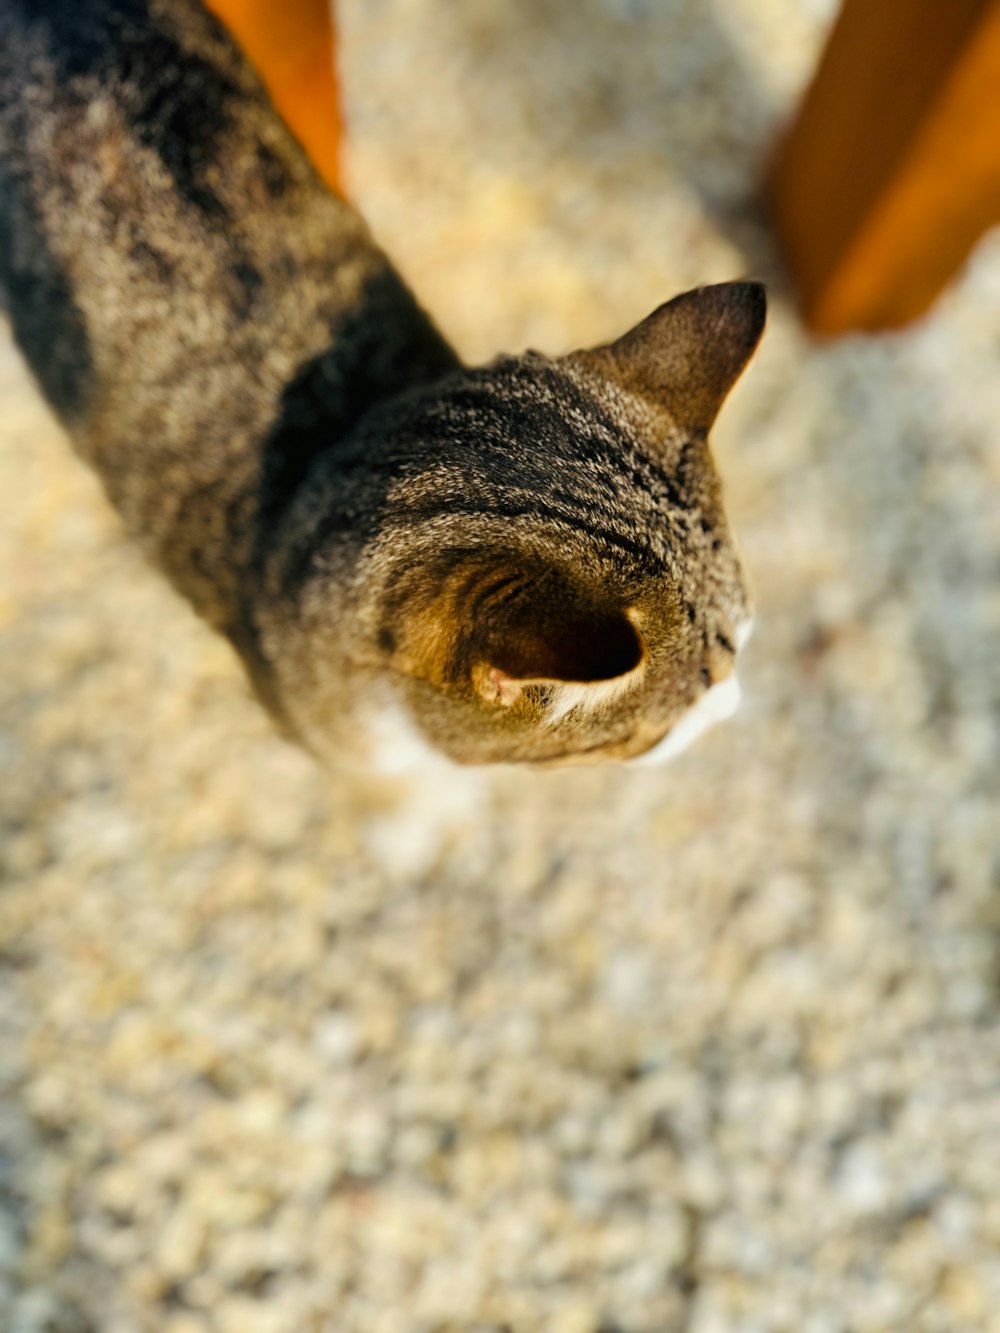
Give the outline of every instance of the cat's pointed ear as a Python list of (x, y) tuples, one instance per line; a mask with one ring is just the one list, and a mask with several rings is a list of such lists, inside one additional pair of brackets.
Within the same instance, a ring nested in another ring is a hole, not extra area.
[(614, 342), (573, 356), (589, 369), (666, 409), (676, 424), (689, 433), (707, 432), (760, 340), (766, 319), (765, 287), (755, 282), (732, 282), (691, 290), (666, 303)]
[(645, 649), (636, 614), (598, 590), (583, 587), (562, 573), (493, 551), (484, 558), (457, 565), (449, 562), (449, 577), (425, 600), (414, 586), (398, 608), (402, 613), (383, 626), (379, 636), (398, 672), (444, 687), (470, 685), (486, 703), (509, 706), (517, 701), (529, 685), (553, 686), (548, 711), (561, 716), (563, 700), (580, 694), (593, 704), (635, 680), (645, 661)]
[(526, 685), (547, 685), (600, 694), (608, 688), (616, 689), (622, 680), (629, 677), (641, 664), (644, 653), (642, 642), (630, 618), (623, 611), (528, 603), (497, 626), (486, 626), (473, 651), (472, 683), (485, 702), (512, 705)]

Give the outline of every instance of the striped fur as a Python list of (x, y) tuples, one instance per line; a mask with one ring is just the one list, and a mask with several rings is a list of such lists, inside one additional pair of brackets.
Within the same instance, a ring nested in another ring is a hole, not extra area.
[(677, 297), (615, 343), (556, 360), (531, 352), (472, 370), (461, 366), (351, 208), (324, 187), (228, 36), (195, 0), (0, 0), (0, 282), (16, 336), (45, 394), (136, 537), (194, 607), (234, 643), (261, 698), (288, 731), (329, 760), (362, 753), (385, 710), (401, 710), (416, 735), (457, 762), (565, 762), (636, 756), (659, 742), (713, 684), (730, 675), (749, 604), (706, 438), (715, 413), (752, 352), (764, 323), (763, 291), (752, 284), (726, 284)]

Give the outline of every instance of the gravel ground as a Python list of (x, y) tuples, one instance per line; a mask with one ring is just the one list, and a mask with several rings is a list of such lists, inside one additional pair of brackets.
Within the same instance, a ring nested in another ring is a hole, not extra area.
[(5, 339), (0, 349), (0, 788), (4, 885), (0, 917), (0, 1327), (13, 1333), (898, 1333), (1000, 1330), (1000, 522), (999, 244), (990, 242), (929, 322), (904, 335), (812, 346), (799, 330), (753, 195), (765, 151), (814, 60), (830, 7), (811, 0), (588, 0), (497, 5), (488, 0), (353, 0), (342, 5), (353, 189), (386, 244), (468, 357), (531, 344), (554, 351), (614, 334), (682, 286), (753, 272), (772, 282), (773, 317), (762, 353), (719, 425), (717, 449), (760, 606), (740, 717), (665, 770), (460, 774), (406, 781), (323, 774), (271, 733), (231, 658), (122, 539), (95, 481), (72, 458)]

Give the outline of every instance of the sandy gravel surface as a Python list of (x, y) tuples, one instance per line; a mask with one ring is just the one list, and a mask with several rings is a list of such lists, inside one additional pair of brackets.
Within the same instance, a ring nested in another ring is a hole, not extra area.
[(929, 323), (903, 336), (811, 347), (798, 329), (753, 198), (763, 152), (812, 63), (829, 6), (803, 0), (353, 1), (342, 5), (354, 191), (388, 247), (469, 358), (532, 344), (553, 351), (612, 335), (683, 286), (752, 272), (772, 282), (773, 315), (764, 350), (721, 422), (716, 445), (760, 606), (740, 718), (666, 770), (430, 776), (395, 782), (321, 773), (271, 734), (230, 657), (123, 540), (94, 480), (74, 461), (5, 340), (0, 351), (0, 1325), (12, 1333), (982, 1333), (1000, 1329), (1000, 244), (990, 243)]

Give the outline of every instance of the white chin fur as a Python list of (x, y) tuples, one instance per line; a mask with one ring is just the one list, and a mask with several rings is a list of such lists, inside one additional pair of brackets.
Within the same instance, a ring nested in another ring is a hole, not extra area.
[(555, 688), (545, 718), (546, 724), (552, 727), (570, 713), (576, 711), (581, 714), (588, 714), (615, 702), (635, 685), (641, 674), (641, 667), (614, 679), (587, 684), (562, 683)]
[(753, 617), (748, 617), (740, 623), (736, 630), (735, 639), (735, 645), (738, 653), (743, 649), (751, 637), (754, 626), (754, 622)]
[(716, 723), (730, 718), (738, 709), (741, 698), (741, 690), (735, 674), (730, 674), (725, 680), (709, 689), (679, 720), (661, 741), (650, 750), (631, 761), (634, 765), (644, 766), (665, 763), (685, 750), (700, 735)]

